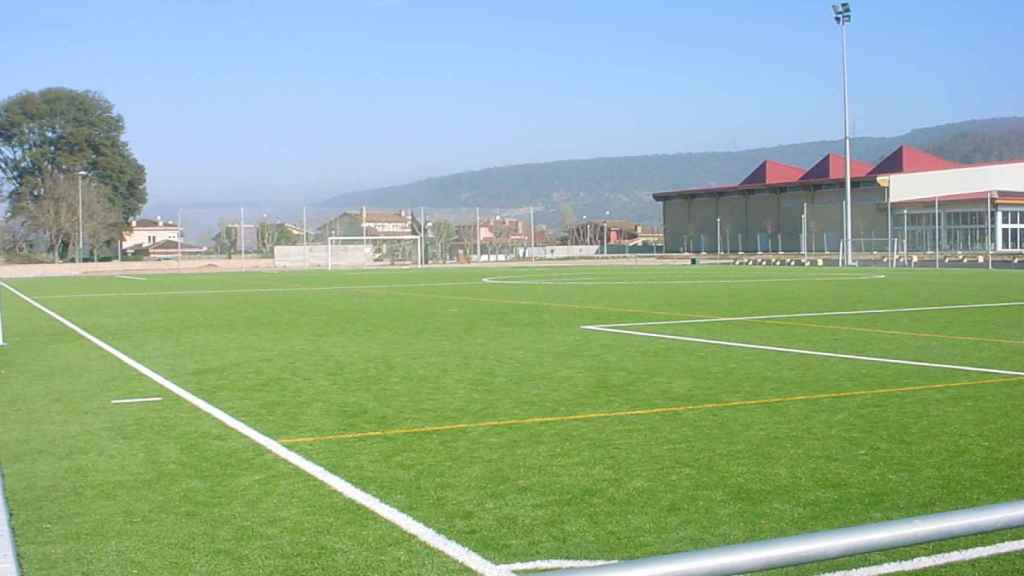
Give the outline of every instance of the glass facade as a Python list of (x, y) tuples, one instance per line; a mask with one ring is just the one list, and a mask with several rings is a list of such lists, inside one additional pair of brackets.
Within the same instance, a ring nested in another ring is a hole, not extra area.
[(998, 250), (1011, 251), (1024, 251), (1024, 207), (1004, 208), (1000, 210), (998, 226)]

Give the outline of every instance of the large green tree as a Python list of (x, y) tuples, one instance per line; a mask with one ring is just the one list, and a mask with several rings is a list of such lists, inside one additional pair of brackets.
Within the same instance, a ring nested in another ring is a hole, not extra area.
[(120, 213), (121, 221), (126, 222), (140, 211), (146, 201), (146, 173), (124, 140), (124, 121), (108, 100), (95, 92), (56, 87), (19, 93), (0, 102), (0, 174), (3, 178), (2, 191), (14, 214), (41, 200), (46, 180), (57, 175), (70, 176), (83, 170), (110, 195), (108, 200)]

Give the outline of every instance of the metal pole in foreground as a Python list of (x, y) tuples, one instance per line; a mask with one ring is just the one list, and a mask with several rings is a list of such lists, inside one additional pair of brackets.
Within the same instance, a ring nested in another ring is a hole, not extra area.
[(805, 564), (961, 537), (1016, 528), (1024, 526), (1024, 500), (1006, 503), (851, 527), (736, 545), (621, 562), (597, 567), (556, 571), (549, 574), (564, 576), (727, 576)]
[(846, 251), (846, 264), (852, 266), (854, 263), (852, 255), (852, 215), (851, 150), (849, 131), (848, 91), (847, 58), (847, 35), (846, 26), (851, 20), (851, 12), (849, 3), (845, 2), (833, 6), (834, 20), (840, 26), (842, 41), (842, 71), (844, 130), (845, 168), (844, 179), (846, 204), (844, 208), (844, 224), (845, 232), (844, 236)]

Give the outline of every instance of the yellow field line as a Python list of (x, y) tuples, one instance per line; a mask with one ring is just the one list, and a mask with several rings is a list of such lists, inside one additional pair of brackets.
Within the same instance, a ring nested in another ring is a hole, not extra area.
[(868, 390), (802, 395), (752, 400), (746, 400), (644, 409), (584, 413), (571, 415), (531, 417), (527, 418), (498, 420), (419, 427), (389, 429), (374, 431), (354, 432), (315, 436), (284, 438), (278, 440), (283, 444), (313, 443), (321, 441), (427, 433), (482, 428), (515, 426), (520, 425), (588, 420), (605, 418), (653, 415), (703, 410), (766, 405), (806, 401), (913, 392), (1008, 382), (1022, 380), (1024, 376), (992, 379)]
[[(680, 318), (717, 319), (721, 317), (699, 314), (628, 308), (523, 300), (514, 300), (438, 294), (430, 294), (389, 290), (388, 294), (417, 297), (472, 301), (473, 302), (521, 305), (531, 305), (573, 309), (657, 315)], [(899, 331), (883, 329), (820, 324), (808, 322), (761, 319), (751, 319), (744, 322), (813, 328), (827, 330), (850, 331), (879, 334), (884, 335), (922, 337), (953, 340), (998, 343), (1024, 346), (1024, 341), (981, 337), (949, 335), (924, 332)]]
[(956, 340), (1017, 345), (1024, 345), (1024, 341), (994, 338), (967, 336), (950, 335), (922, 332), (902, 331), (883, 329), (834, 325), (826, 325), (807, 322), (800, 322), (769, 320), (760, 320), (756, 322), (789, 326), (810, 327), (830, 330), (851, 331), (901, 336), (923, 337)]

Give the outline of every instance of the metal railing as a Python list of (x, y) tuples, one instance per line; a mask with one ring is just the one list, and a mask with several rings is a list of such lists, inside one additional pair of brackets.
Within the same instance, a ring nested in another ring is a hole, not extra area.
[(1024, 527), (1024, 500), (1012, 502), (825, 531), (749, 543), (620, 562), (596, 567), (565, 570), (549, 573), (564, 576), (728, 576), (794, 566), (1002, 530)]

